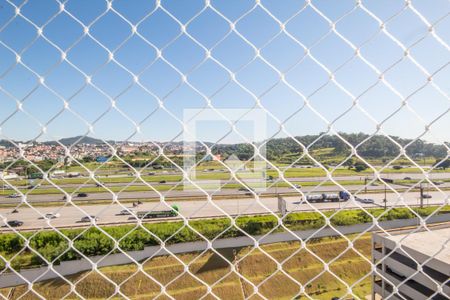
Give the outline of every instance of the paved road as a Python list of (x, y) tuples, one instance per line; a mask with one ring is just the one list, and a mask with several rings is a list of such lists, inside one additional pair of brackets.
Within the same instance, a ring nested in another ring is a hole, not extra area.
[[(105, 205), (83, 205), (75, 206), (71, 204), (57, 207), (43, 207), (29, 208), (23, 206), (19, 208), (19, 213), (12, 214), (10, 209), (0, 209), (0, 216), (10, 220), (18, 219), (24, 222), (23, 229), (48, 227), (47, 222), (56, 227), (60, 227), (84, 225), (78, 221), (84, 216), (89, 215), (93, 215), (99, 217), (98, 224), (105, 224), (127, 222), (133, 222), (134, 218), (129, 216), (118, 215), (120, 211), (126, 208), (133, 209), (130, 204), (122, 205), (115, 204)], [(278, 211), (278, 203), (276, 197), (270, 197), (266, 198), (262, 198), (258, 201), (251, 198), (228, 199), (216, 200), (212, 202), (198, 200), (194, 201), (167, 201), (168, 205), (177, 204), (180, 208), (180, 213), (187, 218), (215, 217), (216, 216), (246, 214), (269, 213)], [(316, 209), (324, 210), (344, 208), (371, 207), (379, 207), (383, 205), (384, 192), (375, 194), (360, 195), (361, 198), (366, 197), (371, 198), (375, 200), (375, 204), (363, 204), (351, 201), (339, 203), (333, 203), (299, 204), (300, 197), (286, 197), (287, 207), (287, 211), (308, 211)], [(403, 200), (397, 200), (394, 194), (388, 194), (388, 206), (419, 205), (419, 194), (416, 192), (406, 193)], [(431, 192), (432, 199), (425, 199), (425, 205), (434, 205), (449, 204), (448, 195), (436, 192)], [(137, 210), (160, 210), (169, 208), (166, 205), (159, 202), (146, 202), (138, 207)], [(52, 212), (59, 213), (61, 217), (51, 220), (46, 220), (42, 219), (43, 214)], [(0, 224), (4, 223), (0, 219)], [(8, 228), (2, 228), (3, 231)]]
[[(386, 178), (396, 180), (403, 180), (408, 177), (414, 180), (421, 180), (425, 178), (423, 174), (413, 173), (389, 173), (385, 174), (381, 174), (382, 178)], [(287, 180), (292, 183), (313, 182), (319, 182), (328, 181), (328, 178), (324, 177), (288, 177)], [(370, 176), (367, 176), (363, 175), (341, 176), (333, 176), (333, 179), (337, 181), (363, 181), (366, 177), (370, 180), (374, 177)], [(450, 173), (432, 173), (429, 177), (430, 180), (437, 181), (450, 178)], [(59, 184), (60, 187), (68, 188), (81, 187), (96, 187), (96, 184), (92, 183), (81, 185), (83, 184), (78, 183)], [(164, 184), (160, 184), (158, 179), (153, 181), (148, 181), (148, 183), (154, 186), (157, 185), (174, 185), (180, 183), (180, 181), (173, 181), (169, 180)], [(205, 185), (217, 183), (217, 180), (199, 179), (194, 181), (196, 184)], [(242, 181), (247, 184), (261, 182), (261, 178), (243, 178)], [(130, 184), (130, 182), (117, 183), (104, 183), (104, 185), (108, 187), (119, 186), (126, 186)], [(138, 180), (131, 185), (135, 186), (142, 186), (146, 185), (142, 181)], [(232, 183), (239, 183), (234, 180), (229, 181), (227, 180), (221, 180), (221, 184)], [(127, 178), (131, 179), (133, 177), (124, 175), (116, 176), (109, 176), (115, 178)], [(180, 173), (176, 174), (160, 174), (164, 176), (171, 175), (181, 176), (183, 174)], [(42, 185), (42, 188), (54, 188), (50, 185)], [(98, 181), (102, 182), (103, 178), (98, 178)], [(186, 180), (186, 184), (190, 184), (190, 182)], [(9, 183), (14, 184), (14, 180)], [(83, 178), (87, 181), (89, 178)], [(205, 175), (209, 173), (201, 173)], [(156, 177), (161, 175), (155, 175)], [(280, 182), (284, 182), (282, 179)]]
[[(161, 195), (150, 189), (147, 191), (127, 192), (115, 193), (119, 199), (159, 199)], [(162, 195), (167, 198), (182, 198), (205, 196), (205, 193), (199, 190), (173, 190), (161, 192)], [(27, 196), (27, 200), (31, 203), (38, 202), (49, 202), (62, 201), (64, 194), (29, 195)], [(340, 189), (336, 186), (305, 186), (300, 190), (305, 193), (322, 193), (335, 192)], [(75, 198), (78, 200), (114, 200), (113, 194), (105, 192), (100, 192), (98, 193), (92, 193), (88, 194), (88, 197), (80, 198)], [(234, 189), (223, 189), (213, 194), (216, 196), (234, 196), (243, 195), (247, 192)], [(270, 188), (264, 191), (259, 191), (262, 195), (266, 194), (289, 193), (297, 192), (292, 188), (284, 187), (286, 188)], [(8, 198), (5, 196), (0, 196), (0, 203), (5, 204), (21, 203), (21, 198)], [(357, 191), (362, 190), (365, 188), (360, 185), (350, 185), (345, 188), (351, 191)], [(379, 185), (377, 186), (368, 186), (368, 191), (379, 191), (384, 190), (384, 185)], [(405, 186), (393, 185), (391, 186), (397, 190), (405, 189)]]

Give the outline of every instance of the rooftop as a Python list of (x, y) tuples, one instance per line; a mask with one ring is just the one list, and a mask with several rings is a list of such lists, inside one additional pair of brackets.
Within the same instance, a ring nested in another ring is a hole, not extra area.
[(390, 236), (383, 236), (388, 240), (390, 240), (396, 243), (400, 242), (403, 246), (432, 257), (446, 264), (450, 264), (450, 225), (445, 226), (447, 227), (433, 229), (430, 231), (410, 232), (401, 231)]

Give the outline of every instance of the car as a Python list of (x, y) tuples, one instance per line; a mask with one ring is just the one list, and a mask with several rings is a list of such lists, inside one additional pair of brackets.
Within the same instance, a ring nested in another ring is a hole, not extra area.
[(410, 177), (404, 177), (404, 180), (412, 180), (412, 178)]
[(155, 172), (149, 172), (148, 175), (150, 176), (155, 175)]
[(429, 199), (433, 197), (429, 194), (424, 194), (421, 196), (425, 199)]
[(119, 213), (119, 215), (131, 215), (135, 212), (133, 210), (129, 209), (123, 209), (125, 210), (121, 210)]
[(93, 220), (97, 221), (98, 219), (98, 217), (92, 216), (85, 216), (81, 218), (80, 222), (91, 222)]
[(434, 182), (435, 185), (439, 185), (444, 184), (444, 181), (438, 181)]
[(45, 219), (50, 219), (59, 218), (60, 216), (60, 214), (58, 213), (48, 213), (44, 215)]
[(31, 185), (27, 186), (27, 189), (31, 189), (38, 188), (42, 185), (38, 184), (36, 185)]
[(9, 225), (11, 227), (19, 227), (23, 225), (24, 223), (23, 221), (15, 220), (10, 220), (12, 221), (7, 221), (7, 225)]
[(166, 180), (163, 180), (159, 181), (160, 184), (162, 184), (166, 183)]
[(79, 193), (78, 192), (77, 197), (86, 197), (89, 195), (86, 193)]
[(362, 203), (369, 204), (373, 204), (375, 203), (374, 199), (366, 198), (356, 198), (356, 200)]
[(20, 195), (16, 193), (12, 194), (11, 194), (6, 197), (8, 198), (20, 198)]
[(294, 187), (298, 189), (301, 189), (302, 187), (302, 186), (298, 184), (294, 184)]

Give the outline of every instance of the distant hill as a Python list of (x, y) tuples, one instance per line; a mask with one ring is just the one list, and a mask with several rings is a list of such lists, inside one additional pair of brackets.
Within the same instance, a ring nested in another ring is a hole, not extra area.
[(6, 140), (0, 140), (0, 146), (7, 147), (12, 147), (13, 145), (10, 141)]
[[(270, 139), (266, 144), (266, 157), (271, 160), (277, 160), (282, 157), (292, 155), (294, 160), (298, 158), (303, 152), (301, 144), (308, 148), (309, 152), (320, 149), (332, 149), (328, 156), (339, 156), (343, 157), (351, 155), (351, 148), (348, 144), (357, 148), (358, 153), (367, 158), (372, 158), (393, 157), (400, 154), (400, 150), (396, 143), (401, 146), (406, 147), (406, 153), (411, 157), (417, 157), (419, 156), (441, 158), (446, 157), (447, 153), (447, 146), (426, 142), (420, 139), (415, 141), (394, 136), (387, 137), (382, 135), (369, 136), (363, 133), (353, 133), (351, 134), (343, 133), (338, 134), (349, 143), (347, 144), (336, 135), (313, 135), (297, 136), (293, 138), (280, 138)], [(241, 159), (248, 159), (252, 157), (253, 153), (253, 147), (249, 144), (244, 144), (217, 145), (213, 147), (213, 153), (220, 153), (226, 156), (230, 155), (234, 153)]]
[[(103, 140), (94, 138), (87, 136), (81, 137), (83, 136), (75, 136), (77, 137), (64, 138), (59, 140), (59, 144), (60, 143), (66, 146), (69, 146), (75, 143), (80, 144), (103, 144), (104, 142)], [(55, 141), (49, 141), (43, 143), (46, 144), (50, 145), (57, 144)], [(108, 143), (112, 141), (107, 141)]]
[[(87, 136), (84, 137), (80, 136), (75, 136), (77, 137), (64, 138), (57, 141), (59, 142), (53, 141), (48, 141), (42, 142), (42, 144), (49, 145), (56, 145), (59, 143), (58, 142), (66, 146), (69, 146), (75, 143), (80, 144), (103, 144), (104, 142), (103, 140), (94, 138)], [(2, 139), (1, 141), (0, 139), (0, 146), (9, 147), (13, 147), (14, 145), (10, 141)], [(35, 144), (39, 144), (38, 142), (32, 141), (14, 141), (14, 143), (19, 144), (19, 143), (24, 144), (32, 143)], [(109, 143), (116, 143), (113, 141), (106, 141)]]

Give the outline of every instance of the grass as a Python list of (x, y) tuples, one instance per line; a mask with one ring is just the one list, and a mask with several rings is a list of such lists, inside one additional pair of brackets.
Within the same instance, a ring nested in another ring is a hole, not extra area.
[[(223, 258), (211, 252), (182, 254), (177, 256), (178, 260), (171, 256), (156, 257), (142, 264), (145, 273), (141, 273), (134, 264), (101, 268), (99, 270), (107, 279), (95, 272), (73, 275), (66, 278), (71, 282), (76, 282), (76, 292), (88, 299), (104, 299), (110, 297), (121, 299), (115, 292), (113, 283), (120, 284), (120, 292), (130, 299), (147, 299), (157, 297), (161, 291), (160, 286), (155, 281), (165, 285), (169, 295), (176, 299), (198, 299), (207, 293), (207, 289), (196, 277), (209, 285), (213, 285), (212, 292), (221, 299), (243, 299), (253, 294), (253, 284), (258, 286), (259, 294), (269, 299), (291, 299), (297, 295), (300, 289), (299, 285), (289, 277), (277, 271), (275, 260), (283, 264), (283, 270), (295, 280), (304, 285), (308, 294), (315, 299), (329, 299), (333, 297), (342, 297), (346, 295), (346, 287), (344, 283), (351, 284), (370, 273), (370, 234), (359, 237), (347, 236), (354, 241), (355, 247), (362, 255), (347, 249), (348, 245), (344, 238), (326, 238), (311, 240), (306, 245), (309, 251), (303, 250), (298, 242), (280, 243), (260, 246), (263, 251), (249, 247), (238, 249), (225, 249), (220, 251)], [(67, 299), (78, 299), (75, 295), (70, 293), (70, 285), (59, 278), (35, 284), (32, 289), (47, 299), (59, 299), (67, 295)], [(11, 291), (13, 296), (9, 299), (36, 299), (35, 295), (27, 291), (27, 286), (20, 286), (12, 289), (4, 289), (0, 291), (5, 296)], [(354, 295), (361, 298), (370, 293), (370, 276), (366, 278), (352, 288)], [(330, 270), (336, 274), (340, 281), (327, 272), (323, 273), (323, 263), (313, 256), (310, 252), (327, 261), (340, 256), (334, 263), (330, 264)], [(230, 263), (236, 263), (236, 269), (244, 279), (240, 278), (234, 273), (230, 273)], [(188, 270), (191, 274), (185, 273), (183, 264), (189, 264)], [(261, 299), (258, 294), (250, 299)], [(205, 299), (212, 299), (211, 294)], [(307, 298), (300, 295), (299, 299)], [(270, 279), (266, 278), (275, 273)], [(317, 275), (316, 279), (310, 280)]]

